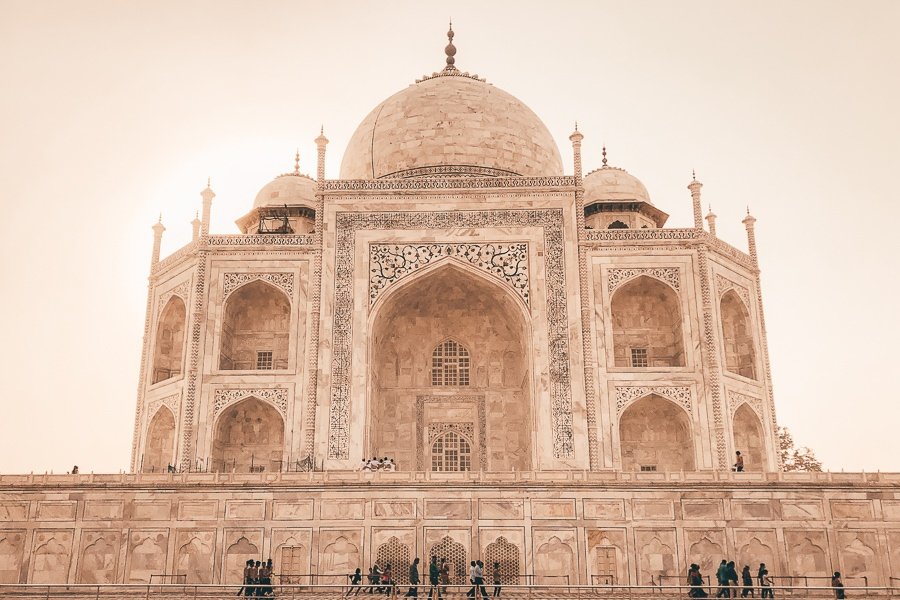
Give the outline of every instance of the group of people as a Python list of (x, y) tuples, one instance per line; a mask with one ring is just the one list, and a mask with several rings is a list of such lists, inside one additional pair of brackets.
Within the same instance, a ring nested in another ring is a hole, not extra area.
[[(723, 559), (716, 572), (716, 578), (718, 586), (717, 598), (736, 598), (740, 588), (740, 598), (755, 597), (755, 589), (759, 588), (761, 598), (774, 598), (773, 589), (773, 581), (764, 563), (760, 563), (756, 576), (756, 587), (754, 587), (754, 580), (749, 566), (745, 564), (739, 576), (734, 562)], [(708, 596), (704, 588), (704, 580), (698, 564), (691, 564), (688, 573), (689, 597), (696, 598), (704, 598)]]
[(393, 459), (385, 456), (382, 460), (375, 457), (369, 459), (363, 459), (360, 464), (359, 470), (364, 471), (390, 471), (392, 472), (396, 470), (396, 465)]
[(246, 565), (243, 572), (243, 587), (238, 591), (237, 596), (274, 596), (272, 585), (273, 563), (271, 557), (264, 563), (250, 559), (246, 561)]
[[(396, 585), (391, 564), (379, 565), (377, 561), (369, 570), (367, 577), (368, 586), (362, 585), (363, 575), (359, 567), (349, 577), (351, 585), (345, 596), (357, 595), (365, 588), (367, 593), (381, 593), (390, 595)], [(446, 558), (441, 558), (439, 563), (437, 556), (432, 556), (428, 569), (429, 592), (428, 590), (428, 600), (442, 600), (447, 593), (447, 588), (450, 584), (450, 565)], [(480, 560), (475, 560), (470, 563), (469, 576), (471, 588), (467, 593), (467, 598), (477, 600), (480, 593), (482, 600), (489, 598), (485, 583), (485, 564)], [(405, 593), (404, 597), (418, 597), (418, 588), (420, 583), (419, 564), (421, 559), (415, 558), (408, 570), (409, 590)], [(500, 598), (502, 583), (500, 563), (495, 561), (492, 568), (493, 598)]]

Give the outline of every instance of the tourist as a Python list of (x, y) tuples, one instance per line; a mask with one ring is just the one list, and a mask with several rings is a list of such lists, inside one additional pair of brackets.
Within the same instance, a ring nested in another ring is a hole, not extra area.
[(346, 596), (351, 595), (355, 588), (355, 595), (359, 594), (361, 588), (361, 584), (362, 576), (360, 568), (356, 568), (355, 572), (348, 576), (350, 583), (351, 587), (347, 590)]
[(393, 591), (394, 583), (392, 576), (392, 569), (391, 564), (387, 563), (385, 566), (381, 576), (382, 591), (387, 595), (391, 595)]
[(263, 596), (270, 595), (272, 592), (271, 584), (272, 566), (272, 561), (270, 557), (266, 563), (260, 566), (258, 574), (258, 584), (255, 591), (255, 596)]
[(76, 464), (72, 469), (71, 474), (79, 474), (79, 468)]
[(717, 598), (725, 597), (726, 598), (730, 597), (728, 574), (727, 560), (723, 559), (720, 564), (717, 570), (716, 575), (718, 586)]
[(247, 581), (250, 585), (245, 588), (245, 596), (255, 596), (256, 590), (255, 583), (256, 585), (259, 575), (259, 569), (261, 562), (251, 560), (248, 562), (249, 568), (247, 576)]
[(706, 598), (708, 595), (703, 588), (703, 578), (698, 564), (691, 564), (688, 574), (688, 583), (691, 588), (688, 594), (689, 597), (694, 598)]
[(762, 581), (766, 567), (765, 563), (760, 563), (757, 574), (757, 582), (758, 586), (762, 587)]
[(409, 579), (410, 587), (408, 591), (405, 595), (407, 597), (417, 597), (417, 587), (419, 583), (419, 576), (418, 565), (420, 560), (417, 556), (413, 561), (409, 568)]
[(474, 585), (480, 592), (483, 600), (487, 600), (488, 596), (486, 588), (484, 585), (484, 564), (481, 560), (477, 560), (474, 575)]
[(833, 576), (831, 580), (831, 587), (833, 588), (835, 597), (838, 600), (843, 600), (846, 598), (844, 590), (844, 585), (842, 581), (840, 572), (835, 571)]
[(759, 579), (761, 591), (761, 598), (774, 598), (773, 588), (772, 590), (773, 582), (772, 576), (771, 578), (767, 569), (761, 569)]
[(494, 587), (493, 592), (493, 598), (499, 598), (501, 594), (501, 586), (502, 582), (501, 573), (501, 567), (500, 562), (495, 561), (493, 564), (492, 575), (493, 583)]
[(450, 583), (450, 567), (446, 557), (442, 557), (441, 561), (440, 570), (440, 580), (442, 587), (443, 594), (446, 595), (448, 590), (448, 586)]
[(729, 561), (727, 564), (727, 569), (728, 583), (730, 591), (730, 597), (736, 598), (738, 593), (739, 578), (734, 561)]
[(755, 597), (752, 574), (748, 565), (745, 565), (742, 570), (741, 575), (743, 587), (741, 594), (742, 599), (748, 597), (748, 596)]
[(251, 595), (247, 593), (248, 586), (253, 583), (251, 577), (251, 570), (253, 566), (254, 562), (253, 560), (247, 560), (243, 572), (243, 586), (239, 590), (236, 596), (247, 595)]
[(744, 472), (744, 460), (742, 455), (740, 451), (736, 451), (736, 462), (734, 468), (736, 472)]
[(469, 575), (469, 580), (473, 587), (467, 592), (466, 597), (473, 598), (477, 597), (477, 589), (475, 583), (476, 562), (474, 560), (470, 562)]
[(429, 585), (428, 600), (433, 600), (435, 594), (435, 590), (437, 590), (437, 599), (442, 599), (441, 589), (439, 585), (440, 581), (440, 569), (437, 562), (437, 557), (433, 555), (429, 564)]

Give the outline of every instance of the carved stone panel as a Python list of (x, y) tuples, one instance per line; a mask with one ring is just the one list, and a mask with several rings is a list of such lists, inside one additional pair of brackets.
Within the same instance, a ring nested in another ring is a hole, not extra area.
[(206, 584), (213, 583), (213, 565), (215, 545), (215, 530), (178, 530), (176, 538), (175, 563), (176, 573), (185, 574), (187, 583), (201, 583)]
[(117, 582), (118, 565), (121, 543), (121, 534), (117, 531), (83, 531), (81, 539), (81, 550), (78, 571), (77, 582), (91, 584), (111, 584)]
[(149, 583), (152, 575), (166, 572), (168, 541), (168, 530), (163, 529), (147, 530), (138, 530), (130, 531), (126, 559), (126, 566), (125, 583)]
[(29, 579), (30, 583), (47, 584), (66, 583), (72, 554), (73, 534), (71, 530), (39, 530), (34, 534), (33, 549), (31, 555), (31, 574)]
[(6, 530), (0, 532), (0, 583), (7, 584), (19, 583), (20, 579), (20, 571), (23, 561), (25, 541), (25, 530)]

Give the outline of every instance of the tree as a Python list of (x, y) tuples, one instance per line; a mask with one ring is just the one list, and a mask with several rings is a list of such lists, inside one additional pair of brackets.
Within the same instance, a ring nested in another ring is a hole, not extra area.
[(817, 459), (813, 451), (807, 447), (796, 448), (793, 438), (789, 430), (785, 427), (778, 427), (777, 432), (779, 446), (779, 450), (783, 471), (788, 472), (823, 472), (823, 466), (821, 461)]

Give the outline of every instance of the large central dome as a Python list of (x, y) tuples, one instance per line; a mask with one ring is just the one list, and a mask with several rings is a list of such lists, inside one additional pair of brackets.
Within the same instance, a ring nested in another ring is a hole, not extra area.
[(434, 175), (519, 176), (562, 175), (562, 162), (558, 148), (546, 127), (536, 114), (515, 97), (477, 78), (454, 70), (449, 73), (445, 72), (424, 79), (395, 94), (377, 106), (361, 123), (351, 138), (343, 158), (340, 175), (341, 179), (374, 179), (386, 177), (404, 178)]

